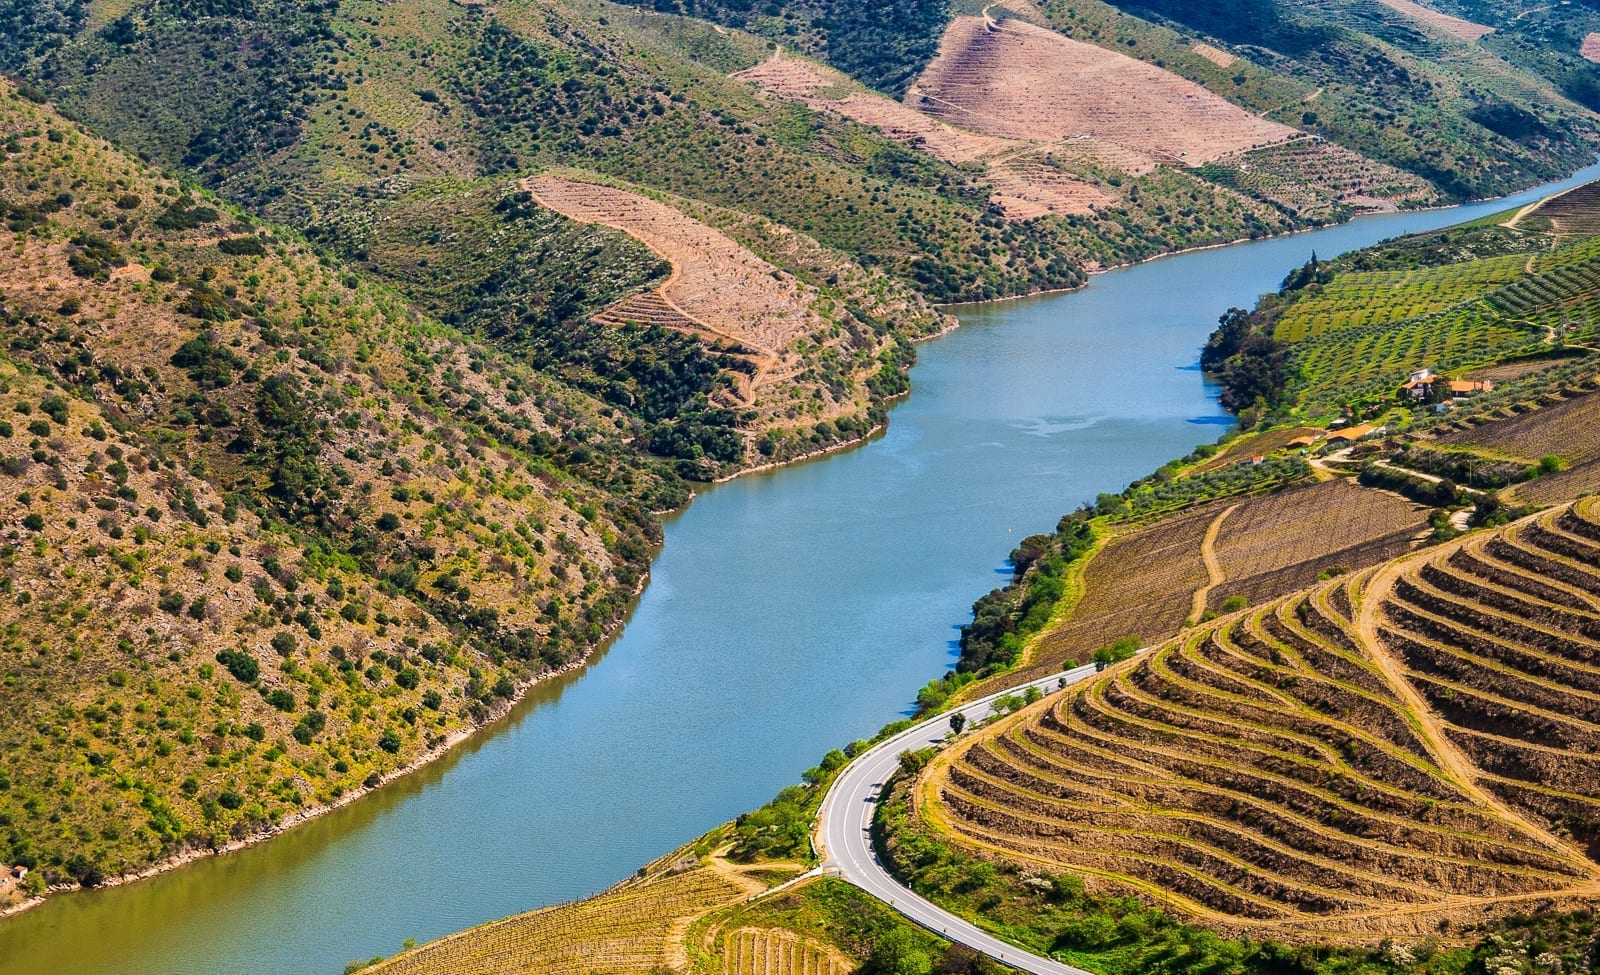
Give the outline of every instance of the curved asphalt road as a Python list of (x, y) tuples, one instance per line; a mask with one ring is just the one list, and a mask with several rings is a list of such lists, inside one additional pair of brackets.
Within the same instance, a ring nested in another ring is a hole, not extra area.
[[(948, 732), (951, 711), (940, 714), (882, 742), (853, 760), (833, 783), (821, 806), (815, 837), (825, 872), (837, 871), (840, 877), (895, 908), (909, 919), (939, 935), (1033, 975), (1092, 975), (1084, 970), (1030, 952), (994, 937), (966, 920), (927, 901), (899, 883), (877, 857), (869, 833), (882, 784), (897, 770), (900, 753), (942, 743)], [(1048, 695), (1057, 690), (1061, 677), (1071, 684), (1097, 673), (1091, 664), (1011, 688), (956, 709), (974, 725), (994, 713), (993, 701), (1006, 694), (1020, 694), (1033, 685)]]

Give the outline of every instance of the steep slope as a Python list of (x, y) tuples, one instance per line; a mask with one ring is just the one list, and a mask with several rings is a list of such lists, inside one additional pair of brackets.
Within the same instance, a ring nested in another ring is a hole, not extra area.
[[(1488, 197), (1568, 172), (1593, 160), (1596, 137), (1593, 102), (1573, 85), (1555, 80), (1528, 57), (1504, 47), (1499, 29), (1471, 44), (1429, 23), (1408, 3), (1404, 10), (1372, 0), (1288, 3), (1277, 0), (1115, 0), (1065, 0), (1042, 9), (1042, 22), (1078, 40), (1105, 47), (1172, 71), (1249, 110), (1316, 135), (1423, 179), (1449, 198)], [(1502, 12), (1490, 20), (1458, 5), (1447, 12), (1496, 28), (1511, 16)], [(1231, 56), (1225, 66), (1201, 49)]]
[(1413, 935), (1518, 910), (1523, 903), (1576, 904), (1600, 894), (1600, 866), (1591, 853), (1600, 798), (1588, 638), (1600, 577), (1573, 564), (1593, 564), (1600, 511), (1591, 501), (1409, 558), (1200, 628), (972, 737), (940, 755), (919, 782), (920, 811), (925, 821), (963, 847), (1149, 894), (1189, 916), (1229, 931), (1374, 941), (1387, 935)]
[(33, 866), (40, 879), (88, 884), (255, 835), (357, 793), (432, 755), (505, 708), (525, 684), (579, 661), (615, 625), (643, 574), (658, 528), (647, 512), (682, 500), (683, 486), (623, 442), (630, 432), (612, 411), (415, 314), (394, 294), (331, 266), (307, 247), (148, 170), (8, 87), (0, 89), (0, 289), (6, 351), (0, 364), (0, 534), (4, 534), (0, 666), (8, 702), (0, 716), (0, 862)]
[(1205, 162), (1233, 152), (1255, 149), (1294, 138), (1297, 130), (1256, 117), (1184, 78), (1124, 55), (1071, 39), (1021, 20), (958, 16), (946, 30), (939, 53), (906, 94), (905, 102), (940, 119), (993, 135), (1031, 141), (1054, 141), (1077, 136), (1108, 143), (1161, 162)]

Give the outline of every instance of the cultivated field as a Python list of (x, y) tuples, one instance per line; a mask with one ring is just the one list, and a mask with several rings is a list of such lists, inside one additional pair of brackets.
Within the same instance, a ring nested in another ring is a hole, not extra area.
[(609, 186), (556, 176), (544, 176), (526, 180), (524, 186), (538, 202), (576, 221), (607, 225), (632, 235), (670, 262), (674, 271), (666, 285), (608, 308), (598, 319), (654, 324), (696, 333), (713, 343), (720, 339), (762, 356), (771, 356), (798, 337), (824, 324), (810, 313), (811, 291), (721, 232), (647, 196)]
[(1561, 401), (1477, 427), (1449, 433), (1438, 438), (1439, 442), (1447, 445), (1465, 447), (1529, 464), (1551, 454), (1561, 458), (1566, 469), (1516, 486), (1513, 493), (1520, 502), (1551, 503), (1600, 490), (1600, 394), (1574, 394)]
[(1394, 494), (1365, 488), (1343, 478), (1282, 491), (1245, 502), (1223, 523), (1213, 547), (1224, 580), (1211, 589), (1208, 607), (1217, 611), (1228, 597), (1244, 596), (1252, 605), (1313, 584), (1323, 572), (1355, 570), (1387, 561), (1409, 551), (1427, 531), (1426, 510)]
[(827, 946), (804, 938), (793, 932), (781, 929), (746, 927), (725, 933), (722, 944), (723, 975), (849, 975), (858, 968), (855, 964)]
[(848, 78), (810, 61), (795, 57), (775, 57), (733, 76), (776, 95), (874, 127), (886, 136), (956, 165), (982, 161), (994, 190), (991, 200), (1003, 207), (1009, 219), (1020, 220), (1051, 214), (1085, 213), (1115, 203), (1117, 198), (1094, 184), (1052, 164), (1054, 156), (1026, 141), (981, 134), (953, 126), (884, 96), (863, 89)]
[(1527, 256), (1512, 254), (1437, 267), (1402, 270), (1343, 272), (1313, 294), (1304, 295), (1283, 314), (1274, 333), (1280, 341), (1296, 342), (1349, 328), (1390, 324), (1423, 315), (1436, 314), (1483, 297), (1495, 289), (1510, 284), (1526, 273)]
[(905, 96), (905, 104), (952, 124), (1000, 137), (1045, 143), (1083, 136), (1132, 150), (1155, 161), (1191, 166), (1296, 137), (1296, 130), (1250, 114), (1194, 83), (1139, 60), (1017, 20), (996, 21), (969, 16), (956, 18), (947, 29), (938, 54)]
[[(603, 225), (630, 234), (668, 261), (673, 271), (665, 283), (617, 302), (593, 317), (602, 324), (658, 326), (698, 336), (704, 345), (738, 363), (724, 373), (730, 385), (713, 394), (718, 405), (743, 409), (754, 407), (761, 416), (750, 428), (799, 426), (863, 412), (868, 398), (865, 379), (880, 368), (876, 355), (882, 340), (854, 321), (849, 312), (791, 274), (774, 266), (719, 230), (671, 206), (636, 192), (563, 176), (547, 175), (523, 181), (538, 203), (574, 220)], [(786, 229), (768, 226), (752, 227), (777, 251), (799, 256), (815, 251)], [(867, 300), (873, 314), (882, 311)]]
[[(1546, 200), (1537, 206), (1518, 215), (1515, 224), (1521, 226), (1532, 218), (1543, 217), (1550, 222), (1550, 232), (1563, 236), (1585, 237), (1600, 233), (1600, 184), (1588, 183)], [(1596, 47), (1600, 51), (1600, 34), (1590, 36), (1597, 38)]]
[[(691, 921), (767, 888), (765, 883), (743, 874), (719, 858), (698, 862), (691, 858), (686, 863), (670, 866), (586, 900), (539, 910), (472, 929), (413, 950), (368, 970), (390, 975), (526, 975), (641, 975), (685, 965), (685, 933)], [(828, 968), (747, 967), (729, 970), (730, 975), (834, 975)]]
[(1409, 0), (1378, 0), (1384, 5), (1446, 35), (1469, 44), (1494, 31), (1494, 28), (1472, 22), (1443, 13)]
[(1591, 32), (1583, 38), (1580, 48), (1580, 56), (1594, 63), (1600, 63), (1600, 33)]
[(1308, 219), (1326, 220), (1338, 217), (1338, 206), (1369, 212), (1397, 210), (1400, 206), (1430, 203), (1437, 199), (1437, 192), (1422, 179), (1320, 138), (1298, 138), (1264, 148), (1224, 155), (1204, 169), (1208, 178), (1245, 193), (1267, 199)]
[(1064, 622), (1041, 637), (1034, 660), (1044, 670), (1058, 669), (1065, 660), (1087, 661), (1097, 648), (1129, 634), (1148, 642), (1164, 639), (1176, 633), (1190, 615), (1192, 594), (1210, 581), (1200, 554), (1202, 542), (1211, 523), (1227, 504), (1209, 505), (1165, 518), (1154, 525), (1111, 539), (1084, 569), (1083, 594)]
[(1531, 906), (1573, 907), (1600, 894), (1600, 867), (1587, 853), (1600, 838), (1600, 559), (1600, 505), (1555, 511), (1495, 533), (1475, 536), (1221, 619), (962, 741), (936, 759), (918, 785), (920, 807), (928, 823), (975, 852), (1020, 862), (1031, 869), (1068, 870), (1115, 888), (1141, 893), (1179, 913), (1240, 934), (1374, 942), (1386, 936), (1422, 937)]
[[(1302, 486), (1237, 502), (1217, 502), (1171, 517), (1111, 540), (1090, 562), (1084, 572), (1083, 595), (1062, 624), (1042, 637), (1033, 664), (1042, 670), (1057, 668), (1067, 659), (1087, 661), (1095, 649), (1128, 634), (1148, 643), (1168, 639), (1194, 616), (1194, 594), (1205, 588), (1205, 605), (1216, 610), (1229, 596), (1242, 595), (1253, 603), (1278, 596), (1313, 583), (1322, 572), (1356, 570), (1380, 563), (1408, 550), (1424, 532), (1426, 512), (1399, 497), (1342, 479)], [(1203, 552), (1208, 530), (1224, 511), (1232, 508), (1215, 533), (1212, 550), (1221, 579), (1212, 580)]]
[[(1428, 366), (1442, 372), (1464, 371), (1549, 350), (1558, 344), (1582, 347), (1600, 333), (1600, 237), (1584, 238), (1549, 249), (1530, 247), (1551, 242), (1545, 237), (1528, 236), (1512, 240), (1465, 237), (1458, 252), (1468, 255), (1485, 244), (1499, 251), (1511, 246), (1520, 253), (1473, 257), (1416, 269), (1340, 272), (1329, 282), (1303, 294), (1287, 308), (1275, 327), (1276, 338), (1293, 343), (1291, 393), (1314, 416), (1342, 401), (1371, 395), (1390, 396), (1413, 370)], [(1430, 253), (1424, 263), (1440, 258)]]
[(1531, 463), (1546, 455), (1557, 455), (1574, 467), (1600, 458), (1600, 394), (1578, 393), (1553, 403), (1517, 415), (1441, 436), (1437, 439), (1444, 445), (1467, 447), (1497, 456)]

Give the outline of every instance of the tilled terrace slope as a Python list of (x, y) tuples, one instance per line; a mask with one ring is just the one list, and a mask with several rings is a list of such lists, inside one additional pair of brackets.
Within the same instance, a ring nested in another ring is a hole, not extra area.
[(1389, 935), (1437, 933), (1441, 920), (1463, 921), (1600, 894), (1600, 668), (1600, 501), (1588, 501), (1427, 551), (1209, 624), (963, 741), (936, 760), (919, 783), (919, 811), (929, 824), (982, 854), (1070, 871), (1149, 895), (1182, 913), (1237, 932), (1373, 940)]

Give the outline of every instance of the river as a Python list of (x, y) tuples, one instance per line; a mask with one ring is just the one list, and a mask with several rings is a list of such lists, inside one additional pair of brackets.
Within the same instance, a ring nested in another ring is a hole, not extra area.
[[(975, 598), (1007, 579), (1006, 555), (1024, 535), (1049, 530), (1063, 513), (1219, 436), (1228, 424), (1196, 366), (1198, 350), (1222, 310), (1251, 304), (1315, 251), (1325, 258), (1405, 232), (1445, 226), (1531, 201), (1552, 186), (1496, 203), (1367, 218), (1322, 231), (1170, 257), (1098, 276), (1082, 292), (956, 309), (963, 327), (922, 347), (910, 397), (893, 409), (887, 433), (862, 448), (717, 486), (670, 521), (651, 581), (618, 640), (586, 669), (535, 691), (508, 718), (430, 768), (276, 839), (121, 888), (65, 895), (0, 924), (0, 970), (10, 975), (336, 975), (349, 960), (396, 952), (407, 937), (425, 941), (487, 920), (596, 892), (707, 829), (764, 802), (826, 752), (908, 713), (916, 689), (955, 663), (955, 637)], [(1556, 186), (1600, 178), (1599, 164)]]

